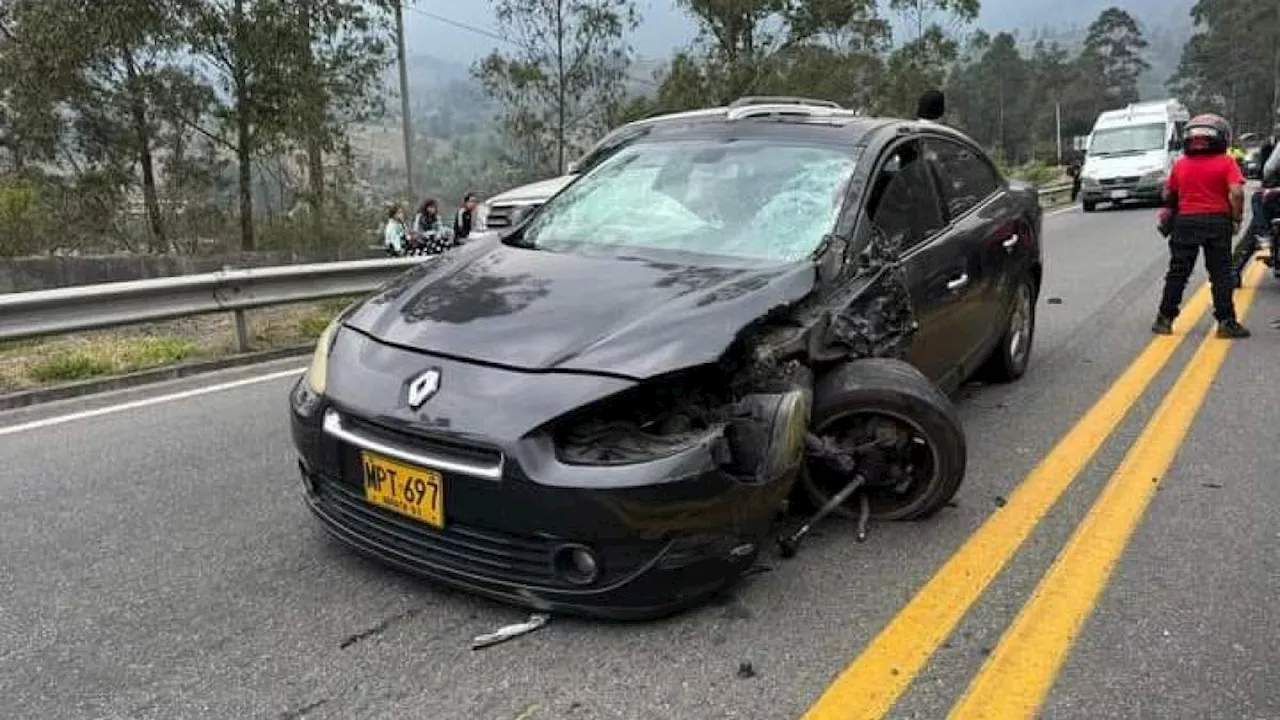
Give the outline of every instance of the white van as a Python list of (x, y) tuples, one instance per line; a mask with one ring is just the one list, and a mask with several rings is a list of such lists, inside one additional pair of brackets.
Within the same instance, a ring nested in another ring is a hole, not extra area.
[(1092, 212), (1099, 203), (1108, 202), (1118, 205), (1128, 201), (1159, 203), (1164, 182), (1174, 162), (1180, 154), (1182, 133), (1190, 118), (1187, 108), (1177, 99), (1130, 104), (1127, 108), (1101, 112), (1089, 136), (1086, 157), (1082, 170), (1082, 203), (1084, 211)]
[(576, 162), (570, 164), (566, 175), (536, 182), (519, 187), (489, 198), (480, 205), (475, 226), (477, 231), (501, 231), (516, 225), (530, 212), (536, 209), (569, 184), (580, 174), (588, 171), (634, 140), (658, 125), (677, 124), (724, 117), (730, 114), (749, 116), (776, 114), (829, 114), (854, 115), (855, 113), (829, 101), (786, 97), (745, 97), (725, 106), (661, 115), (632, 122), (610, 132)]

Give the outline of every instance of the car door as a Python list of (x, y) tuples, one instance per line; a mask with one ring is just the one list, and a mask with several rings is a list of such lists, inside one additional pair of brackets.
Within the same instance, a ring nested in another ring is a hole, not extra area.
[(900, 260), (909, 290), (918, 327), (907, 359), (933, 381), (945, 386), (958, 371), (962, 355), (959, 351), (971, 341), (965, 338), (957, 320), (972, 291), (968, 278), (967, 258), (944, 231), (945, 225), (938, 195), (923, 155), (923, 148), (918, 139), (907, 139), (890, 148), (883, 156), (868, 197), (867, 212), (870, 224)]
[(938, 183), (946, 229), (947, 242), (955, 244), (955, 251), (965, 257), (968, 290), (964, 306), (957, 308), (953, 319), (957, 327), (956, 336), (965, 338), (965, 347), (959, 349), (966, 374), (975, 370), (998, 340), (1013, 296), (1016, 264), (1022, 260), (1031, 238), (1024, 238), (1005, 183), (994, 166), (979, 149), (959, 140), (931, 135), (924, 140), (927, 158)]

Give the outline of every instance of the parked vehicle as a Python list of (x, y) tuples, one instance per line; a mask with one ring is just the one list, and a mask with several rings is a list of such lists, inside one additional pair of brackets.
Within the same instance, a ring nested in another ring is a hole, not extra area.
[[(980, 146), (956, 130), (932, 122), (866, 117), (835, 107), (753, 103), (693, 123), (655, 126), (597, 163), (500, 237), (491, 235), (427, 262), (341, 314), (321, 335), (310, 368), (290, 393), (292, 425), (306, 502), (324, 527), (347, 544), (401, 568), (480, 594), (544, 610), (618, 618), (657, 617), (699, 602), (748, 571), (773, 532), (781, 510), (792, 496), (828, 512), (887, 521), (925, 519), (947, 505), (964, 479), (968, 446), (950, 397), (970, 377), (1012, 382), (1028, 370), (1042, 275), (1040, 198), (1032, 186), (1004, 178)], [(788, 555), (815, 519), (780, 540)]]
[(1082, 172), (1082, 208), (1091, 213), (1099, 203), (1120, 204), (1133, 201), (1159, 205), (1163, 185), (1174, 162), (1181, 153), (1182, 129), (1190, 119), (1190, 114), (1185, 106), (1176, 99), (1132, 104), (1122, 109), (1107, 111), (1100, 114), (1089, 136), (1087, 153)]

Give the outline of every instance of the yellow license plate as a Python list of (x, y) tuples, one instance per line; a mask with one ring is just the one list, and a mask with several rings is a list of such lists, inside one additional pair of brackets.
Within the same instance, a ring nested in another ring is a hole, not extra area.
[(438, 528), (444, 528), (444, 482), (440, 472), (414, 467), (370, 453), (362, 453), (363, 481), (366, 501)]

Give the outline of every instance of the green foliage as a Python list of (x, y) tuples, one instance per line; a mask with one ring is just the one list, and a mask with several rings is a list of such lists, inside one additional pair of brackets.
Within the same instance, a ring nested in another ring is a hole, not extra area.
[(495, 0), (495, 13), (503, 33), (519, 48), (513, 52), (494, 51), (473, 69), (489, 95), (503, 106), (502, 128), (513, 150), (507, 162), (553, 174), (563, 173), (570, 157), (608, 130), (607, 118), (623, 100), (623, 88), (631, 57), (623, 36), (636, 27), (639, 19), (632, 0)]
[(1139, 100), (1139, 81), (1141, 74), (1151, 66), (1141, 55), (1148, 46), (1136, 21), (1130, 14), (1116, 6), (1103, 11), (1090, 27), (1080, 59), (1082, 79), (1090, 82), (1103, 104), (1103, 108), (1120, 107)]
[(1214, 111), (1224, 114), (1237, 132), (1260, 132), (1269, 134), (1280, 129), (1280, 65), (1280, 4), (1273, 2), (1253, 2), (1242, 0), (1200, 0), (1191, 11), (1196, 33), (1185, 47), (1178, 70), (1169, 80), (1169, 87), (1190, 102), (1197, 111)]
[(874, 0), (678, 0), (700, 29), (695, 51), (676, 55), (670, 63), (650, 112), (667, 112), (726, 103), (746, 95), (804, 95), (870, 109), (876, 106), (885, 71), (879, 55), (888, 43), (888, 25), (878, 14)]
[(26, 366), (26, 374), (30, 379), (40, 383), (77, 381), (105, 375), (133, 372), (177, 363), (189, 358), (197, 345), (186, 337), (162, 336), (133, 336), (118, 338), (106, 338), (86, 342), (79, 346), (41, 354)]
[[(27, 252), (93, 248), (159, 252), (192, 251), (211, 242), (220, 246), (236, 227), (242, 249), (254, 248), (254, 223), (263, 212), (254, 206), (275, 163), (302, 149), (307, 186), (285, 177), (279, 196), (308, 201), (314, 236), (322, 235), (331, 201), (325, 190), (343, 190), (330, 176), (343, 174), (345, 138), (349, 124), (380, 115), (382, 96), (377, 80), (387, 62), (382, 4), (345, 0), (14, 0), (4, 4), (4, 24), (0, 31), (0, 187), (25, 182), (39, 201), (40, 220), (8, 213), (0, 222), (20, 234), (5, 236), (0, 252)], [(235, 185), (238, 201), (227, 196)]]
[(78, 351), (60, 353), (43, 358), (29, 365), (27, 372), (30, 378), (40, 383), (77, 381), (108, 374), (113, 370), (112, 364), (105, 359)]

